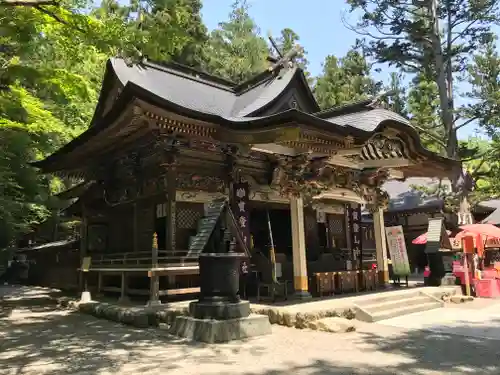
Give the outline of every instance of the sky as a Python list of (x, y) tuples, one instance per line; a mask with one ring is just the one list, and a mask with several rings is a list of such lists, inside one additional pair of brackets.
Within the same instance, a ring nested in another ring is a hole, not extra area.
[[(288, 27), (293, 29), (300, 37), (300, 44), (306, 49), (310, 63), (309, 69), (312, 75), (318, 75), (321, 71), (321, 63), (328, 54), (333, 54), (339, 56), (344, 55), (354, 43), (357, 35), (343, 26), (341, 17), (342, 11), (348, 9), (343, 0), (309, 0), (305, 2), (294, 0), (249, 0), (250, 7), (250, 14), (260, 28), (262, 36), (266, 36), (269, 30), (273, 36), (278, 36), (282, 29)], [(227, 20), (233, 0), (204, 0), (202, 12), (204, 22), (210, 30), (216, 28), (219, 22)]]
[[(267, 36), (268, 32), (277, 37), (282, 29), (288, 27), (294, 30), (300, 37), (300, 45), (305, 48), (310, 65), (309, 70), (313, 76), (322, 72), (322, 63), (327, 55), (344, 56), (355, 42), (358, 35), (345, 27), (342, 21), (343, 15), (350, 17), (351, 23), (355, 24), (355, 17), (348, 14), (348, 7), (344, 0), (309, 0), (305, 1), (291, 0), (247, 0), (251, 6), (249, 13), (261, 30), (261, 35)], [(233, 0), (204, 0), (202, 12), (204, 22), (210, 30), (216, 28), (219, 22), (227, 20)], [(466, 138), (475, 134), (475, 129), (472, 125), (459, 129), (459, 138)], [(376, 78), (387, 82), (390, 70), (385, 67), (380, 74), (374, 74)]]

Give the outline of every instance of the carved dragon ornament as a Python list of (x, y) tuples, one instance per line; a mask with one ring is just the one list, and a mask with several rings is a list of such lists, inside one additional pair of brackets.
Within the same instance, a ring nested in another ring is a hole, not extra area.
[(271, 188), (277, 191), (283, 196), (301, 196), (310, 203), (313, 197), (331, 189), (342, 188), (351, 190), (363, 198), (372, 210), (387, 206), (389, 198), (386, 192), (381, 189), (382, 184), (389, 178), (388, 170), (382, 168), (365, 170), (361, 171), (329, 164), (326, 157), (313, 157), (307, 153), (292, 157), (288, 156), (278, 156), (272, 175)]

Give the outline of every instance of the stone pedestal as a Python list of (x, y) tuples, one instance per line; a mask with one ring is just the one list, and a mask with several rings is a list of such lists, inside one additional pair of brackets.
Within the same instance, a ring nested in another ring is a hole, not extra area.
[(250, 302), (240, 300), (238, 292), (239, 286), (239, 267), (242, 260), (246, 258), (245, 254), (233, 253), (222, 253), (206, 254), (202, 253), (199, 258), (201, 287), (199, 300), (190, 304), (189, 308), (190, 316), (180, 316), (176, 318), (170, 329), (171, 334), (198, 341), (210, 343), (226, 342), (271, 333), (271, 325), (267, 316), (250, 316)]
[(271, 326), (268, 316), (262, 315), (251, 315), (243, 318), (224, 320), (198, 319), (193, 317), (181, 316), (176, 318), (170, 329), (170, 333), (177, 336), (208, 343), (220, 343), (269, 334), (271, 333)]
[(191, 316), (198, 319), (209, 319), (222, 320), (235, 319), (247, 317), (250, 315), (250, 303), (247, 301), (241, 301), (234, 303), (219, 303), (198, 301), (190, 303), (189, 310)]

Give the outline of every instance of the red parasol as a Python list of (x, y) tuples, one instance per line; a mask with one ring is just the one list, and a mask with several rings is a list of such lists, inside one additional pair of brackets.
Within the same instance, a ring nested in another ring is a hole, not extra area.
[(488, 238), (500, 238), (500, 228), (497, 227), (491, 224), (470, 224), (464, 225), (459, 227), (464, 231), (459, 233), (455, 237), (460, 238), (467, 235), (471, 235), (473, 236), (480, 235), (484, 236)]
[(460, 241), (465, 237), (470, 237), (474, 238), (475, 245), (477, 249), (481, 256), (485, 248), (492, 247), (498, 247), (496, 243), (500, 238), (500, 228), (490, 224), (470, 224), (459, 227), (464, 230), (457, 234), (455, 238)]
[[(422, 245), (427, 243), (427, 232), (426, 232), (416, 238), (412, 241), (412, 244)], [(447, 230), (447, 234), (450, 235), (451, 233), (451, 231)]]

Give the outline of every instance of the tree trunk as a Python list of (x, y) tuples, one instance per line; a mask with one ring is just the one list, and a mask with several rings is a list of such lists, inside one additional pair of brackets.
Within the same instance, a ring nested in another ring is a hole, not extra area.
[[(452, 81), (447, 81), (447, 77), (446, 72), (439, 26), (439, 20), (437, 14), (437, 0), (431, 0), (429, 3), (429, 13), (432, 21), (431, 24), (431, 42), (436, 71), (436, 82), (438, 87), (438, 91), (440, 103), (441, 117), (447, 138), (446, 143), (447, 144), (446, 153), (449, 158), (457, 158), (457, 140), (456, 133), (454, 129), (453, 110), (452, 92), (449, 91), (452, 87)], [(452, 71), (448, 70), (448, 76), (452, 75)]]

